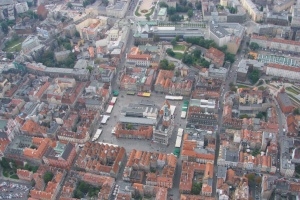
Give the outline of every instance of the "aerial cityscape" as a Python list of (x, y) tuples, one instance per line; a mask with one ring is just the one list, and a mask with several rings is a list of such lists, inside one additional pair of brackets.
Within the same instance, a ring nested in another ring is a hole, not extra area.
[(73, 200), (77, 199), (106, 200), (300, 200), (300, 0), (0, 0), (0, 199), (33, 200)]

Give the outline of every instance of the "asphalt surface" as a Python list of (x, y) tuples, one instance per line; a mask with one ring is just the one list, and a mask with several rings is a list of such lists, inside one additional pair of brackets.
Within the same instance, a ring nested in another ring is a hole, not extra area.
[(224, 83), (221, 88), (221, 95), (219, 101), (218, 120), (218, 128), (216, 132), (216, 146), (214, 162), (213, 184), (212, 191), (212, 195), (213, 197), (217, 196), (216, 193), (217, 176), (218, 168), (217, 162), (219, 154), (220, 146), (220, 139), (219, 134), (220, 134), (223, 127), (222, 126), (222, 116), (224, 103), (224, 96), (230, 89), (229, 84), (231, 83), (235, 83), (236, 81), (236, 70), (239, 62), (243, 57), (242, 50), (246, 48), (246, 42), (248, 39), (246, 36), (245, 38), (242, 42), (241, 46), (241, 50), (240, 52), (236, 54), (236, 60), (231, 66), (229, 70), (230, 70), (228, 74)]
[[(24, 200), (28, 199), (29, 188), (30, 189), (31, 189), (31, 185), (30, 184), (20, 183), (15, 181), (11, 181), (0, 179), (0, 199), (5, 199), (20, 200)], [(4, 183), (7, 183), (5, 186)]]

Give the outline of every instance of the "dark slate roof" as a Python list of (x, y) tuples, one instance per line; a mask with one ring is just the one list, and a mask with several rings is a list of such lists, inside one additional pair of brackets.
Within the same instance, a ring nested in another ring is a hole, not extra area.
[(61, 157), (66, 160), (67, 160), (73, 148), (73, 145), (70, 143), (68, 143), (65, 147), (64, 151)]

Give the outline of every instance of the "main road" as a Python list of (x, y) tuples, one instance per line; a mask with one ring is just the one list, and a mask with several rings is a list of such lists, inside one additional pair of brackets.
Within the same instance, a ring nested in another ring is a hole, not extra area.
[(218, 110), (218, 128), (216, 132), (216, 146), (214, 162), (213, 184), (212, 189), (212, 196), (215, 198), (216, 194), (217, 174), (218, 170), (217, 162), (219, 154), (220, 148), (220, 139), (219, 134), (221, 133), (222, 129), (222, 118), (224, 102), (224, 99), (226, 92), (230, 91), (230, 83), (235, 83), (236, 77), (236, 72), (238, 64), (241, 59), (243, 59), (243, 51), (246, 47), (246, 43), (248, 39), (247, 35), (242, 42), (240, 50), (236, 55), (236, 59), (234, 63), (232, 63), (227, 76), (221, 88), (221, 93), (219, 101)]

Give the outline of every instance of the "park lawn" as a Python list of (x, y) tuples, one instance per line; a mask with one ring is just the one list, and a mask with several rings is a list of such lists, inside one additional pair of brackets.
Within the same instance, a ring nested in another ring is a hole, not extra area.
[(19, 39), (9, 42), (9, 46), (8, 44), (4, 49), (4, 51), (9, 52), (17, 52), (21, 51), (21, 47), (22, 43), (24, 40), (23, 38), (19, 38)]
[(175, 45), (173, 48), (174, 51), (185, 51), (185, 48), (187, 48), (183, 45)]
[(183, 54), (178, 52), (173, 52), (175, 53), (174, 58), (179, 59), (177, 60), (182, 60), (183, 56)]
[(285, 88), (290, 92), (295, 93), (293, 94), (298, 95), (299, 93), (299, 92), (292, 88), (290, 87)]

